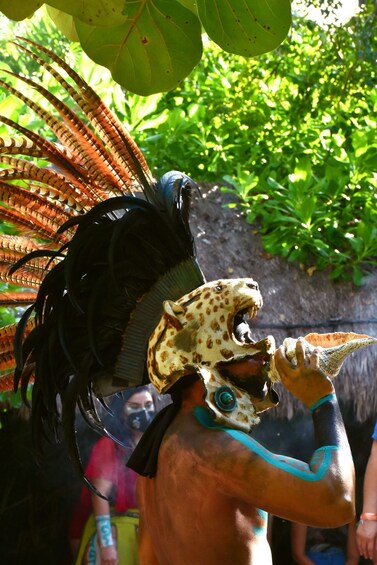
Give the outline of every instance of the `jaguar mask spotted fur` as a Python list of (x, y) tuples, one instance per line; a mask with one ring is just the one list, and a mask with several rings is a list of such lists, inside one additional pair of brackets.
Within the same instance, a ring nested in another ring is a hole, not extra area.
[(255, 317), (263, 302), (257, 283), (252, 278), (217, 280), (204, 284), (175, 302), (168, 300), (164, 302), (164, 312), (149, 340), (148, 357), (148, 370), (151, 381), (160, 393), (165, 393), (183, 376), (195, 373), (199, 374), (206, 391), (205, 402), (217, 421), (227, 426), (248, 432), (253, 424), (260, 422), (257, 414), (277, 404), (278, 397), (268, 376), (271, 358), (275, 351), (275, 342), (273, 337), (269, 336), (257, 343), (252, 340), (247, 319)]

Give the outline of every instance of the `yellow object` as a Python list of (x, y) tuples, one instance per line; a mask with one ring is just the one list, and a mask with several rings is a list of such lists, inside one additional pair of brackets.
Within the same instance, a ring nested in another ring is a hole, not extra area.
[[(118, 553), (118, 565), (139, 565), (138, 552), (138, 536), (139, 514), (138, 509), (129, 509), (125, 515), (111, 516), (111, 523), (113, 532), (113, 536), (116, 542)], [(75, 565), (86, 565), (88, 562), (87, 556), (90, 543), (96, 534), (96, 527), (94, 517), (92, 514), (86, 523), (80, 543), (79, 549), (75, 563)]]

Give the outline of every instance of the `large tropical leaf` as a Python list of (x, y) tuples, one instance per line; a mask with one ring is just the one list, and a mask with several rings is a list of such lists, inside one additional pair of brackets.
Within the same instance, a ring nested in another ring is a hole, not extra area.
[[(173, 89), (184, 78), (188, 75), (201, 58), (202, 50), (201, 34), (203, 30), (225, 51), (248, 57), (256, 56), (277, 48), (287, 35), (291, 22), (291, 0), (50, 0), (46, 3), (50, 16), (59, 29), (71, 40), (79, 40), (86, 53), (96, 62), (108, 68), (117, 82), (131, 92), (146, 95)], [(0, 0), (0, 10), (9, 18), (19, 20), (29, 16), (42, 4), (39, 0)]]
[(255, 56), (273, 50), (279, 46), (288, 33), (291, 23), (291, 15), (290, 0), (234, 0), (230, 1), (208, 0), (197, 0), (198, 14), (204, 28), (212, 40), (220, 46), (225, 51), (244, 56)]
[(128, 17), (126, 22), (120, 26), (109, 28), (98, 28), (85, 24), (76, 18), (75, 23), (80, 42), (86, 53), (97, 63), (109, 68), (115, 81), (131, 91), (143, 95), (170, 90), (186, 77), (199, 61), (202, 53), (201, 28), (199, 21), (193, 13), (178, 2), (167, 0), (154, 0), (150, 1), (131, 2), (125, 7)]
[(20, 21), (31, 16), (34, 12), (42, 6), (44, 2), (40, 0), (0, 0), (0, 9), (8, 18), (16, 21)]
[(72, 42), (78, 42), (79, 40), (75, 27), (73, 15), (65, 13), (57, 9), (47, 5), (47, 12), (51, 19), (55, 24), (58, 29)]
[[(91, 25), (100, 26), (109, 26), (118, 25), (127, 18), (123, 13), (124, 6), (130, 0), (50, 0), (45, 4), (79, 18), (83, 21)], [(29, 16), (38, 8), (45, 3), (39, 0), (0, 0), (0, 9), (8, 18), (19, 20)]]

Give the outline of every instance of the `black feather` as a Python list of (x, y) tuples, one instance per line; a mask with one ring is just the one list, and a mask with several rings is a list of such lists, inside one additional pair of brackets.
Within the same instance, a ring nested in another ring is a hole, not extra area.
[[(65, 203), (64, 218), (68, 218), (57, 231), (69, 240), (56, 251), (39, 249), (28, 254), (11, 267), (11, 274), (31, 261), (46, 257), (46, 268), (35, 303), (26, 310), (20, 321), (15, 338), (16, 371), (15, 386), (20, 385), (24, 397), (31, 378), (35, 378), (32, 399), (33, 436), (39, 444), (52, 432), (55, 438), (59, 437), (61, 421), (71, 457), (79, 472), (83, 473), (75, 433), (75, 409), (77, 405), (88, 423), (101, 433), (111, 437), (96, 408), (96, 396), (99, 384), (105, 390), (114, 391), (114, 380), (122, 387), (140, 385), (147, 381), (146, 352), (149, 336), (161, 313), (162, 303), (166, 298), (176, 299), (204, 282), (204, 277), (196, 261), (194, 243), (189, 224), (191, 194), (199, 188), (187, 175), (172, 170), (155, 183), (142, 156), (117, 121), (83, 80), (52, 53), (30, 41), (39, 54), (33, 56), (27, 48), (23, 50), (49, 70), (48, 57), (64, 69), (76, 84), (72, 97), (75, 103), (88, 110), (88, 120), (82, 119), (71, 110), (60, 107), (66, 125), (61, 126), (67, 147), (45, 145), (46, 157), (59, 172), (66, 188), (72, 198), (71, 187), (78, 186), (73, 195), (78, 206)], [(110, 163), (116, 163), (128, 184), (113, 186), (109, 179), (119, 178), (110, 167)], [(114, 157), (105, 147), (120, 147), (119, 143), (111, 144), (117, 134), (123, 146)], [(29, 319), (34, 315), (36, 327), (24, 339)], [(99, 187), (95, 173), (99, 166), (106, 182)], [(46, 97), (48, 92), (26, 78), (25, 82), (32, 84)], [(48, 200), (49, 196), (38, 195), (38, 205)], [(96, 149), (96, 157), (88, 145), (90, 137)], [(87, 137), (79, 132), (88, 132), (90, 128), (97, 135)], [(56, 77), (59, 84), (68, 89), (65, 79)], [(41, 112), (49, 125), (53, 124), (49, 114)], [(58, 95), (52, 102), (58, 108), (61, 102)], [(89, 194), (85, 201), (80, 203), (80, 194)], [(57, 397), (61, 399), (62, 413), (57, 405)], [(27, 135), (25, 128), (18, 128), (23, 135)], [(94, 106), (88, 109), (89, 99)], [(31, 139), (39, 143), (34, 134)]]

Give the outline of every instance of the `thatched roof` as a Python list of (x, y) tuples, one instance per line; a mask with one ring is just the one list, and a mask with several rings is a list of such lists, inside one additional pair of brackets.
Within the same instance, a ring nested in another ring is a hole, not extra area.
[[(311, 277), (297, 266), (275, 257), (271, 258), (264, 253), (259, 235), (253, 227), (246, 224), (244, 218), (237, 216), (233, 210), (223, 209), (224, 198), (218, 189), (213, 188), (208, 192), (204, 191), (205, 199), (193, 202), (192, 227), (196, 237), (198, 257), (207, 279), (251, 276), (258, 281), (264, 300), (264, 306), (256, 318), (255, 333), (257, 339), (270, 334), (275, 337), (278, 347), (286, 337), (299, 337), (311, 332), (325, 333), (338, 331), (362, 333), (377, 337), (377, 302), (374, 297), (377, 289), (377, 271), (369, 275), (364, 286), (358, 289), (351, 283), (333, 283), (326, 272), (315, 272)], [(346, 359), (340, 374), (334, 382), (340, 402), (353, 404), (357, 419), (362, 421), (377, 414), (377, 344), (354, 353)], [(281, 402), (274, 412), (277, 417), (290, 417), (303, 406), (279, 385)]]

